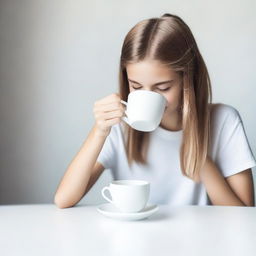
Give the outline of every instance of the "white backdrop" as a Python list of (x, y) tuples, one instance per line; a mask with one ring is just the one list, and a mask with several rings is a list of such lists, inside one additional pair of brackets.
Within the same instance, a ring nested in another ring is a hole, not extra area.
[[(94, 101), (116, 91), (118, 78), (118, 65), (122, 42), (129, 29), (142, 19), (153, 17), (159, 17), (166, 12), (179, 15), (191, 28), (209, 70), (213, 88), (213, 102), (221, 102), (232, 105), (239, 110), (254, 154), (256, 153), (255, 89), (256, 77), (256, 18), (255, 14), (256, 4), (255, 0), (233, 1), (190, 1), (178, 0), (144, 1), (132, 0), (128, 1), (36, 0), (1, 0), (0, 5), (0, 92), (1, 137), (0, 150), (1, 154), (0, 165), (0, 204), (29, 203), (52, 203), (56, 188), (68, 165), (82, 144), (92, 127), (94, 120), (92, 109)], [(82, 202), (96, 204), (104, 201), (99, 193), (100, 189), (112, 179), (107, 169)]]

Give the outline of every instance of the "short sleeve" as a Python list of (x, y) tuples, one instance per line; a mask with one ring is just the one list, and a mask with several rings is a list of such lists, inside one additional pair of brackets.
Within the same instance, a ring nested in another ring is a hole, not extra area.
[(219, 142), (219, 148), (218, 153), (216, 157), (216, 163), (220, 169), (224, 177), (227, 177), (253, 167), (256, 166), (256, 162), (249, 144), (241, 117), (238, 111), (234, 108), (230, 106), (227, 106), (227, 111), (220, 135)]
[(105, 141), (100, 153), (97, 159), (97, 162), (100, 162), (105, 168), (106, 169), (112, 168), (114, 166), (115, 162), (115, 157), (116, 148), (115, 143), (117, 140), (117, 134), (113, 125), (111, 128), (111, 130)]

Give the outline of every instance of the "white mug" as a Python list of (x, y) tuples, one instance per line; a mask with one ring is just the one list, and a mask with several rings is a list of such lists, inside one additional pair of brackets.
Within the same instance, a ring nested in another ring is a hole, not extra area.
[[(102, 195), (105, 199), (111, 203), (118, 209), (122, 212), (130, 213), (133, 212), (137, 212), (145, 208), (149, 198), (150, 188), (150, 183), (146, 181), (142, 180), (116, 180), (111, 182), (109, 186), (104, 187), (101, 191)], [(112, 200), (105, 195), (105, 190), (109, 191), (112, 198)]]
[(148, 132), (156, 129), (160, 123), (167, 104), (165, 97), (158, 93), (152, 91), (142, 90), (138, 90), (131, 92), (128, 96), (127, 102), (121, 100), (121, 103), (125, 104), (127, 108), (126, 109), (125, 113), (128, 117), (122, 117), (122, 121), (123, 120), (133, 128), (140, 131), (144, 131)]

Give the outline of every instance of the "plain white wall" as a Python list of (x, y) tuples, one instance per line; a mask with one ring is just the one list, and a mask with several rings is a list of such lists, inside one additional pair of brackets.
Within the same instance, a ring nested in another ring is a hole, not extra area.
[[(191, 28), (208, 68), (212, 82), (213, 92), (213, 102), (222, 102), (236, 107), (240, 112), (254, 155), (256, 151), (255, 131), (256, 127), (255, 115), (256, 103), (255, 98), (256, 68), (256, 19), (255, 15), (256, 5), (255, 0), (235, 1), (172, 1), (168, 0), (154, 1), (127, 1), (35, 0), (1, 0), (0, 5), (0, 93), (1, 137), (0, 150), (1, 154), (0, 165), (0, 204), (29, 203), (52, 203), (56, 188), (67, 167), (87, 136), (94, 122), (92, 109), (94, 101), (116, 91), (118, 87), (118, 66), (122, 42), (127, 32), (140, 20), (152, 17), (159, 17), (166, 12), (179, 15)], [(111, 180), (110, 171), (106, 170), (92, 189), (81, 202), (95, 204), (106, 201), (101, 198), (99, 190)]]

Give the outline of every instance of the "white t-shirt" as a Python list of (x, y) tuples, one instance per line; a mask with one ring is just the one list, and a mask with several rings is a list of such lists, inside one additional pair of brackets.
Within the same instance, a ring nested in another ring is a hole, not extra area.
[[(149, 203), (158, 204), (181, 205), (211, 205), (210, 201), (203, 183), (196, 183), (182, 174), (180, 166), (179, 154), (182, 136), (182, 131), (169, 131), (159, 126), (156, 130), (150, 132), (150, 140), (147, 158), (148, 166), (134, 162), (129, 169), (128, 161), (125, 152), (125, 148), (123, 132), (123, 124), (120, 123), (112, 126), (111, 131), (107, 138), (99, 155), (97, 161), (101, 163), (106, 169), (110, 169), (114, 180), (127, 179), (133, 179), (146, 180), (150, 182), (150, 192)], [(239, 113), (234, 107), (224, 104), (212, 104), (210, 144), (208, 154), (218, 167), (224, 177), (230, 176), (252, 167), (256, 166), (256, 162), (249, 145)]]

